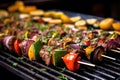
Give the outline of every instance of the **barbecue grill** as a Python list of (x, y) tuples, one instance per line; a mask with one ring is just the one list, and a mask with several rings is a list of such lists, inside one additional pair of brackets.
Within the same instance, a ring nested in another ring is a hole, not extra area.
[(27, 79), (34, 80), (32, 79), (36, 79), (40, 80), (39, 79), (47, 80), (51, 79), (49, 80), (58, 80), (63, 79), (74, 80), (78, 79), (83, 80), (92, 80), (90, 79), (95, 80), (119, 80), (120, 78), (120, 61), (119, 59), (115, 61), (110, 60), (106, 59), (104, 59), (102, 64), (98, 65), (97, 64), (95, 68), (86, 66), (81, 66), (81, 69), (80, 70), (76, 72), (72, 72), (66, 69), (67, 68), (57, 67), (52, 67), (54, 66), (49, 67), (42, 63), (37, 62), (35, 61), (31, 61), (27, 58), (26, 57), (22, 57), (24, 59), (20, 60), (19, 58), (21, 57), (17, 57), (16, 56), (4, 51), (0, 51), (1, 53), (0, 58), (1, 62), (0, 60), (0, 66), (4, 67), (8, 70), (21, 77), (26, 80)]
[[(60, 79), (65, 80), (120, 80), (120, 57), (118, 56), (114, 57), (117, 59), (115, 60), (111, 60), (104, 58), (102, 63), (96, 65), (96, 67), (92, 67), (81, 65), (81, 67), (78, 71), (74, 72), (72, 72), (68, 70), (64, 67), (58, 67), (50, 66), (46, 66), (44, 63), (36, 61), (31, 61), (27, 58), (23, 56), (21, 57), (16, 56), (14, 53), (9, 52), (1, 50), (0, 51), (0, 66), (5, 68), (13, 73), (18, 76), (25, 80), (62, 80)], [(88, 18), (97, 18), (99, 20), (104, 19), (99, 17), (86, 15), (78, 13), (69, 12), (67, 11), (62, 11), (64, 12), (70, 16), (81, 16), (83, 19)], [(86, 62), (88, 62), (89, 61), (83, 60)]]

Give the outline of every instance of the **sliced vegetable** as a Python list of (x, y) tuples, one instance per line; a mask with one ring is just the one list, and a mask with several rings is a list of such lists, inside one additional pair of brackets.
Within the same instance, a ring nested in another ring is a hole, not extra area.
[(90, 40), (85, 40), (85, 44), (88, 46), (90, 46), (91, 43)]
[(96, 23), (97, 21), (97, 19), (93, 18), (89, 19), (86, 20), (87, 24), (92, 25)]
[(63, 44), (63, 48), (65, 49), (68, 42), (72, 42), (72, 38), (68, 38), (70, 37), (66, 38)]
[(89, 60), (90, 60), (91, 53), (93, 52), (95, 48), (91, 46), (89, 46), (85, 48), (86, 55)]
[(67, 54), (63, 57), (62, 58), (66, 66), (70, 71), (74, 71), (79, 69), (80, 68), (80, 64), (77, 62), (81, 60), (81, 57), (77, 54), (79, 53), (69, 53)]
[(115, 22), (117, 23), (113, 23), (112, 26), (114, 30), (119, 31), (120, 31), (120, 22)]
[(103, 60), (103, 56), (101, 56), (105, 54), (104, 48), (101, 46), (100, 46), (96, 48), (95, 49), (91, 54), (90, 57), (90, 61), (93, 63), (99, 63)]
[(105, 46), (104, 47), (106, 51), (106, 52), (110, 52), (112, 48), (113, 49), (116, 49), (120, 47), (120, 43), (117, 43), (119, 42), (115, 39), (111, 39), (109, 40), (108, 40), (105, 42)]
[(13, 45), (15, 40), (15, 36), (6, 36), (3, 40), (3, 44), (7, 50), (8, 49), (10, 51), (14, 51), (14, 46)]
[(78, 43), (76, 44), (71, 44), (71, 47), (75, 49), (80, 49), (80, 45)]
[(81, 18), (81, 16), (74, 16), (76, 17), (72, 17), (69, 19), (73, 22), (76, 22), (80, 20)]
[(28, 51), (28, 56), (30, 60), (39, 60), (40, 59), (39, 52), (43, 45), (39, 39), (38, 41), (34, 42), (30, 47)]
[(19, 44), (23, 41), (20, 39), (16, 39), (14, 42), (14, 51), (19, 55), (21, 55), (22, 54), (20, 49)]
[(71, 23), (72, 22), (68, 16), (64, 14), (60, 16), (61, 19), (63, 23)]
[(66, 53), (68, 51), (62, 48), (58, 48), (57, 50), (56, 48), (52, 54), (52, 62), (54, 66), (59, 66), (63, 64), (64, 63), (61, 57), (63, 57)]
[(101, 29), (105, 30), (109, 30), (111, 28), (112, 24), (114, 21), (114, 19), (112, 18), (107, 18), (103, 20), (102, 20), (99, 25)]

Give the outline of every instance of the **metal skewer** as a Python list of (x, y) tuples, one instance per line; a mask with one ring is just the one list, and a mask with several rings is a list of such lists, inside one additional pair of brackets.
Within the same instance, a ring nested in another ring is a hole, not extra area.
[(114, 58), (109, 56), (103, 55), (100, 56), (113, 60), (117, 60)]
[(77, 61), (78, 63), (90, 66), (95, 67), (95, 65), (93, 64), (80, 61)]
[(116, 48), (119, 50), (120, 50), (120, 48)]
[(112, 49), (110, 50), (117, 53), (120, 53), (120, 51)]

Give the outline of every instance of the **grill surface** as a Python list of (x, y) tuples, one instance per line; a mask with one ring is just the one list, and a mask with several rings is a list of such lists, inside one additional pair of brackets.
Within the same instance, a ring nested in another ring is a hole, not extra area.
[[(4, 67), (5, 68), (15, 74), (26, 80), (37, 80), (35, 79), (42, 80), (40, 79), (45, 80), (62, 80), (60, 79), (69, 80), (77, 80), (75, 79), (80, 80), (120, 80), (120, 60), (118, 56), (116, 58), (118, 59), (114, 60), (116, 61), (107, 59), (104, 58), (103, 62), (99, 65), (99, 64), (95, 66), (97, 67), (92, 67), (81, 65), (81, 67), (78, 71), (74, 72), (72, 72), (66, 69), (66, 68), (50, 66), (49, 67), (44, 64), (45, 63), (34, 61), (30, 61), (28, 58), (24, 57), (19, 57), (13, 54), (14, 53), (7, 52), (0, 50), (0, 66)], [(84, 15), (85, 14), (72, 13), (64, 11), (64, 12), (70, 16), (80, 16), (78, 15), (82, 16), (83, 19), (88, 18), (93, 18), (93, 17), (98, 19), (100, 20), (103, 18), (99, 18), (94, 16)], [(85, 60), (84, 60), (84, 61), (88, 62)], [(22, 58), (24, 59), (21, 59)]]
[(53, 80), (67, 79), (70, 80), (80, 79), (81, 80), (119, 80), (120, 74), (120, 66), (119, 62), (120, 64), (119, 58), (117, 61), (113, 61), (106, 59), (104, 59), (103, 63), (99, 65), (95, 65), (97, 66), (95, 68), (81, 65), (81, 66), (80, 70), (76, 71), (77, 72), (72, 72), (64, 68), (51, 66), (49, 67), (45, 65), (42, 63), (35, 61), (31, 61), (27, 58), (25, 57), (21, 57), (24, 58), (20, 60), (20, 57), (18, 57), (9, 53), (2, 51), (0, 51), (1, 55), (0, 56), (0, 65), (4, 67), (21, 77), (26, 80), (27, 79), (32, 79), (32, 80), (34, 79)]

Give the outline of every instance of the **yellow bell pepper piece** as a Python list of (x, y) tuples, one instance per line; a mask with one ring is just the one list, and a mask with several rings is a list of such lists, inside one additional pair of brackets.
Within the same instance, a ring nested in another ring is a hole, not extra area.
[(31, 45), (28, 51), (28, 56), (31, 61), (34, 60), (35, 60), (34, 51), (33, 45), (32, 47)]
[(85, 50), (86, 54), (88, 59), (90, 59), (91, 52), (94, 51), (95, 48), (91, 46), (88, 46)]

